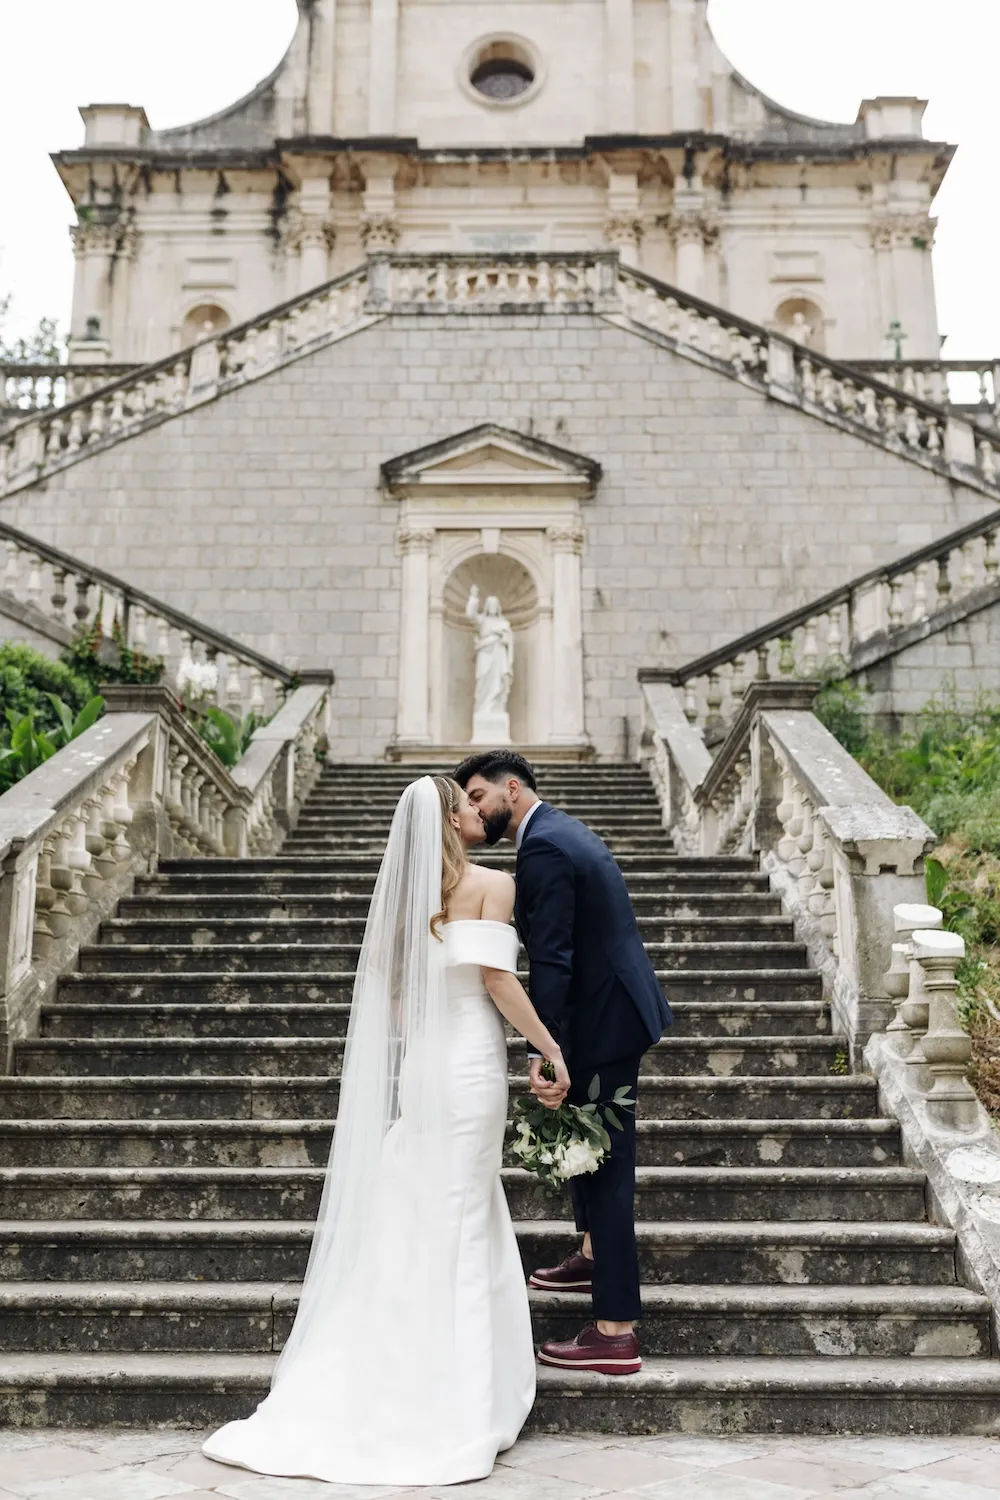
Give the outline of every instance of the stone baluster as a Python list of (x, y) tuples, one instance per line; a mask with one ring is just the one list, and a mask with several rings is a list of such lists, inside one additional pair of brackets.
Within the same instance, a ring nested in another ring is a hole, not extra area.
[(64, 419), (60, 416), (56, 416), (48, 424), (45, 436), (45, 457), (48, 462), (57, 462), (62, 455), (63, 447)]
[(780, 676), (789, 677), (795, 675), (796, 667), (793, 639), (792, 635), (786, 635), (779, 638), (779, 652), (778, 669)]
[(872, 431), (878, 431), (880, 424), (878, 398), (874, 389), (867, 385), (862, 392), (862, 420), (866, 428)]
[(983, 566), (987, 585), (996, 583), (1000, 562), (997, 550), (997, 530), (991, 530), (985, 533), (984, 540)]
[(951, 552), (945, 551), (937, 559), (937, 578), (936, 582), (937, 604), (937, 609), (943, 609), (947, 604), (952, 591), (949, 569)]
[(843, 638), (841, 617), (842, 613), (841, 606), (834, 606), (827, 615), (827, 638), (826, 642), (828, 663), (836, 663), (843, 660)]
[(814, 817), (812, 827), (812, 844), (807, 859), (807, 866), (815, 881), (807, 899), (807, 908), (818, 922), (822, 935), (834, 952), (837, 944), (837, 919), (835, 893), (835, 874), (831, 842), (826, 834), (820, 819)]
[(927, 582), (928, 564), (922, 563), (917, 565), (914, 571), (914, 582), (911, 619), (915, 623), (927, 618), (928, 613), (928, 599)]
[(938, 1130), (962, 1133), (976, 1131), (979, 1124), (979, 1101), (968, 1080), (967, 1073), (972, 1053), (971, 1038), (959, 1023), (956, 999), (957, 986), (956, 967), (965, 954), (965, 942), (959, 935), (950, 932), (917, 930), (912, 936), (914, 955), (924, 977), (924, 986), (929, 1002), (928, 1024), (923, 1040), (923, 1049), (932, 1081), (925, 1102), (928, 1119)]
[(706, 708), (705, 731), (712, 732), (721, 730), (723, 726), (723, 720), (721, 712), (722, 700), (722, 692), (719, 674), (714, 668), (709, 674), (706, 691)]
[(240, 675), (240, 665), (238, 659), (234, 656), (225, 657), (226, 669), (224, 692), (226, 706), (234, 717), (239, 718), (241, 714), (242, 698), (242, 687)]
[(756, 681), (769, 681), (770, 672), (769, 665), (770, 643), (765, 643), (755, 648), (755, 652), (757, 660)]
[(960, 546), (961, 565), (959, 575), (959, 594), (964, 595), (969, 593), (975, 588), (977, 580), (975, 561), (975, 541), (968, 540)]
[(746, 690), (746, 684), (744, 675), (746, 662), (744, 655), (738, 655), (733, 660), (731, 664), (729, 687), (731, 710), (731, 715), (735, 717), (739, 709)]
[(17, 598), (18, 591), (20, 556), (20, 550), (16, 542), (8, 540), (6, 544), (6, 561), (2, 586), (4, 592)]
[(898, 439), (898, 404), (894, 398), (886, 396), (882, 400), (882, 427), (886, 440), (891, 442)]
[(263, 717), (265, 710), (265, 702), (263, 676), (259, 668), (252, 668), (251, 673), (251, 687), (250, 710), (256, 717)]
[(806, 676), (810, 678), (815, 675), (818, 665), (818, 649), (817, 634), (818, 622), (816, 618), (810, 618), (805, 623), (803, 631), (802, 656), (802, 666)]
[(933, 415), (927, 417), (925, 422), (926, 430), (926, 444), (927, 452), (933, 456), (939, 456), (942, 452), (943, 446), (940, 421)]
[(885, 1030), (892, 1050), (900, 1058), (909, 1057), (915, 1039), (904, 1014), (909, 995), (914, 959), (912, 948), (912, 934), (919, 929), (939, 928), (944, 920), (940, 910), (928, 905), (904, 903), (893, 907), (893, 922), (897, 940), (892, 946), (890, 967), (883, 977), (887, 995), (896, 1003), (896, 1014)]
[(904, 612), (902, 599), (903, 579), (897, 575), (888, 580), (888, 597), (887, 623), (890, 631), (898, 630), (904, 623)]
[(803, 357), (799, 363), (802, 393), (804, 400), (811, 403), (815, 403), (817, 396), (817, 384), (813, 362), (807, 357)]
[(920, 447), (921, 437), (921, 427), (918, 413), (915, 407), (907, 405), (904, 411), (903, 435), (905, 443), (912, 448)]
[(996, 482), (997, 476), (997, 462), (996, 451), (992, 440), (984, 438), (978, 442), (979, 466), (985, 480), (991, 484)]
[(41, 557), (36, 554), (29, 554), (29, 570), (25, 596), (26, 602), (36, 608), (40, 608), (42, 595), (42, 569), (43, 565)]
[(57, 899), (57, 893), (51, 882), (52, 867), (53, 837), (44, 840), (39, 852), (35, 893), (35, 914), (33, 938), (33, 957), (37, 960), (43, 960), (57, 940), (50, 915)]
[(684, 685), (684, 713), (689, 723), (693, 724), (697, 722), (699, 713), (694, 680), (690, 679)]
[(50, 597), (50, 606), (53, 617), (61, 624), (66, 624), (66, 610), (68, 601), (66, 589), (67, 570), (55, 564), (52, 568), (52, 591)]
[(73, 610), (75, 626), (79, 629), (88, 621), (90, 612), (89, 599), (90, 581), (85, 575), (76, 575), (74, 582), (75, 600)]

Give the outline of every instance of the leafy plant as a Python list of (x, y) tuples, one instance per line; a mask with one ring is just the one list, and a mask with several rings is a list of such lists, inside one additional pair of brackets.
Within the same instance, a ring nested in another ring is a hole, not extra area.
[(50, 694), (49, 698), (59, 723), (56, 730), (48, 734), (36, 727), (34, 716), (31, 712), (19, 713), (16, 709), (8, 708), (6, 714), (10, 742), (0, 746), (0, 790), (5, 790), (30, 774), (67, 744), (81, 735), (97, 721), (104, 709), (104, 699), (99, 696), (92, 697), (76, 716), (60, 698)]
[(61, 654), (62, 661), (94, 688), (105, 682), (129, 684), (156, 684), (161, 680), (165, 667), (163, 659), (145, 654), (127, 643), (125, 630), (117, 615), (113, 619), (109, 638), (103, 627), (103, 596), (92, 621), (79, 629), (72, 642)]
[[(52, 705), (52, 696), (58, 697), (71, 709), (78, 712), (92, 695), (93, 689), (87, 680), (64, 663), (58, 662), (23, 644), (7, 642), (0, 644), (0, 711), (14, 710), (21, 714), (32, 713), (36, 726), (43, 732), (53, 731), (59, 728), (60, 720)], [(6, 729), (6, 721), (0, 716), (0, 723)]]
[(252, 713), (247, 714), (242, 720), (237, 720), (224, 710), (210, 705), (196, 721), (199, 734), (215, 753), (225, 766), (233, 768), (245, 753), (256, 730), (267, 721)]
[(814, 703), (814, 712), (816, 716), (849, 753), (856, 756), (866, 748), (870, 738), (870, 720), (866, 713), (866, 701), (869, 695), (868, 690), (853, 682), (834, 675), (827, 675)]

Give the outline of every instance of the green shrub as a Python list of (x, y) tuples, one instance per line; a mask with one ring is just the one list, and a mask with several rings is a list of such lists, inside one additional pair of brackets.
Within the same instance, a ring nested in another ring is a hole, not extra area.
[(52, 703), (50, 695), (58, 696), (72, 711), (79, 712), (93, 694), (87, 680), (64, 663), (54, 661), (28, 646), (18, 643), (0, 642), (0, 723), (6, 724), (6, 710), (12, 710), (18, 714), (31, 714), (39, 731), (43, 733), (54, 732), (60, 727), (60, 718)]
[(209, 706), (197, 722), (198, 732), (226, 767), (233, 768), (246, 752), (256, 728), (269, 721), (252, 713), (248, 714), (239, 722), (224, 710), (215, 706)]
[(107, 639), (103, 624), (103, 598), (93, 620), (78, 631), (70, 645), (61, 653), (61, 661), (95, 689), (103, 683), (156, 684), (161, 680), (165, 669), (164, 660), (141, 652), (127, 644), (124, 630), (117, 616), (113, 619), (110, 637), (111, 650), (104, 649)]
[(20, 713), (14, 708), (6, 708), (7, 729), (0, 747), (0, 791), (5, 790), (31, 773), (71, 741), (80, 736), (98, 720), (105, 706), (104, 699), (99, 696), (92, 697), (77, 715), (56, 695), (47, 695), (59, 723), (57, 730), (47, 734), (37, 728), (32, 712)]

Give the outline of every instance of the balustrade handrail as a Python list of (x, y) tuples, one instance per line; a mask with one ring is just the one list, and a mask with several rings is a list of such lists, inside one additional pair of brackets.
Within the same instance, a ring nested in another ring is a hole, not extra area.
[(95, 377), (107, 374), (110, 379), (146, 367), (142, 362), (130, 361), (117, 362), (27, 361), (0, 358), (0, 379), (24, 377), (33, 378), (65, 378), (77, 375), (84, 377)]
[(879, 582), (888, 582), (961, 547), (964, 543), (1000, 530), (1000, 509), (890, 563), (878, 566), (823, 595), (678, 668), (646, 667), (638, 669), (639, 682), (664, 682), (676, 687), (683, 686), (692, 679), (704, 676), (737, 658), (786, 635), (836, 607), (848, 604), (858, 592)]
[(900, 359), (891, 358), (883, 359), (852, 359), (847, 362), (853, 367), (863, 369), (888, 369), (897, 370), (901, 373), (908, 369), (925, 372), (941, 370), (958, 373), (975, 373), (988, 369), (1000, 369), (1000, 357), (979, 359), (917, 358), (904, 357)]
[[(295, 681), (297, 674), (291, 669), (176, 609), (153, 596), (96, 566), (85, 562), (0, 521), (0, 540), (13, 541), (27, 553), (36, 555), (44, 561), (90, 582), (123, 599), (126, 610), (132, 605), (138, 605), (149, 613), (162, 618), (174, 629), (187, 634), (221, 654), (235, 656), (245, 663), (256, 667), (269, 678), (280, 682), (287, 687)], [(121, 622), (127, 631), (128, 618)]]
[(618, 252), (614, 250), (585, 251), (519, 252), (515, 251), (493, 252), (465, 252), (455, 251), (433, 252), (376, 252), (369, 258), (374, 261), (383, 260), (394, 266), (431, 266), (438, 263), (453, 265), (477, 264), (520, 265), (539, 265), (555, 263), (578, 265), (610, 264), (618, 261)]

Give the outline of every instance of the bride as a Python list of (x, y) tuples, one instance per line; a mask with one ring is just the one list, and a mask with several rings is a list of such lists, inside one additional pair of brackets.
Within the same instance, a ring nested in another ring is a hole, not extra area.
[(499, 1174), (507, 1111), (507, 1052), (503, 1016), (554, 1064), (559, 1082), (570, 1084), (561, 1053), (516, 978), (518, 940), (510, 924), (515, 886), (509, 875), (470, 864), (466, 849), (485, 840), (484, 824), (464, 791), (448, 777), (424, 777), (406, 788), (395, 811), (366, 926), (351, 1010), (334, 1143), (297, 1317), (274, 1373), (270, 1394), (248, 1419), (224, 1425), (202, 1447), (207, 1457), (267, 1475), (309, 1477), (332, 1482), (402, 1486), (451, 1484), (487, 1476), (498, 1453), (513, 1445), (535, 1399), (535, 1366), (525, 1279)]

